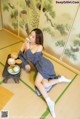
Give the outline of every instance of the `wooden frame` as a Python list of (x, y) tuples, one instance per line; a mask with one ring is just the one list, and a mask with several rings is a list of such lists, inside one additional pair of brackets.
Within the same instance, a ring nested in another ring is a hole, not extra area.
[(1, 0), (0, 1), (0, 30), (2, 30), (2, 15), (1, 4)]

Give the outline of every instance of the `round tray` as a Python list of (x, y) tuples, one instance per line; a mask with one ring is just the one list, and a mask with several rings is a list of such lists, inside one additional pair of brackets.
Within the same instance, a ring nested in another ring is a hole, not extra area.
[[(12, 65), (14, 66), (9, 66), (7, 70), (9, 74), (15, 75), (19, 73), (20, 71), (20, 67), (17, 65)], [(14, 71), (14, 68), (17, 66), (19, 69), (16, 73), (16, 71)], [(10, 68), (12, 71), (13, 72), (10, 72)]]

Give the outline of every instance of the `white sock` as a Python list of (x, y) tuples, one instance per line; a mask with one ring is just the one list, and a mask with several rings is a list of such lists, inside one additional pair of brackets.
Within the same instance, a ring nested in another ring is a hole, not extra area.
[(61, 82), (65, 82), (67, 83), (71, 82), (71, 80), (66, 78), (63, 76), (62, 76), (58, 79), (60, 83)]
[(46, 100), (47, 103), (50, 111), (52, 115), (53, 119), (54, 118), (56, 117), (54, 109), (55, 104), (54, 101), (53, 101), (48, 97)]

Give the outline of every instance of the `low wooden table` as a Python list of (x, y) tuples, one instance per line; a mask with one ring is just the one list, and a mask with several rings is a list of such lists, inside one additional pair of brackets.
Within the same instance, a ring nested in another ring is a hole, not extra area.
[[(19, 73), (14, 75), (10, 74), (9, 74), (7, 70), (9, 66), (8, 61), (9, 58), (11, 58), (10, 54), (9, 54), (6, 61), (2, 75), (4, 78), (3, 82), (6, 83), (7, 83), (8, 79), (12, 78), (13, 79), (15, 83), (19, 83), (20, 73), (21, 75), (21, 69), (20, 72)], [(22, 64), (16, 64), (21, 68)]]

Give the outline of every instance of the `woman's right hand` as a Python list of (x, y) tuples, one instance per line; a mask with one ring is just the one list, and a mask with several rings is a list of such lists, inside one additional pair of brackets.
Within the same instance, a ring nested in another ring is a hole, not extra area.
[(19, 49), (23, 52), (25, 49), (25, 43), (23, 43), (21, 49)]
[(29, 41), (26, 40), (25, 45), (28, 50), (30, 48), (30, 44)]

